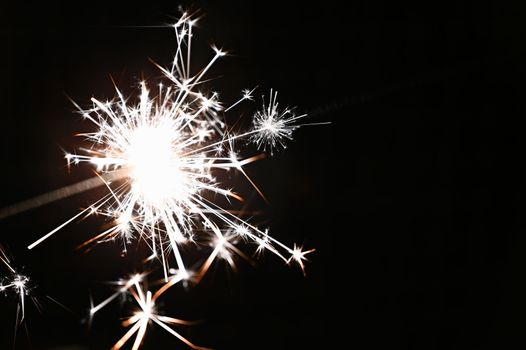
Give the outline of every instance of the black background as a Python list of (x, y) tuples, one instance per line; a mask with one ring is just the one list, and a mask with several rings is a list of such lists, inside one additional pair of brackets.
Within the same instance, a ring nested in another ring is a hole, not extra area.
[[(206, 2), (182, 3), (205, 14), (196, 33), (195, 68), (210, 57), (206, 44), (215, 43), (230, 50), (231, 56), (221, 61), (211, 74), (223, 101), (233, 101), (241, 89), (259, 85), (258, 96), (272, 88), (279, 90), (281, 103), (309, 113), (313, 122), (330, 121), (332, 125), (301, 128), (288, 149), (247, 169), (272, 203), (263, 207), (272, 235), (287, 243), (300, 242), (317, 250), (307, 267), (307, 278), (269, 253), (253, 267), (243, 262), (235, 275), (220, 267), (194, 290), (173, 289), (163, 309), (171, 316), (205, 321), (181, 332), (199, 345), (223, 349), (268, 349), (381, 348), (424, 349), (507, 348), (526, 343), (526, 249), (523, 195), (523, 149), (526, 85), (526, 7), (517, 5), (483, 5), (477, 1), (423, 5), (386, 1), (308, 2)], [(91, 176), (88, 167), (76, 167), (68, 174), (61, 148), (73, 150), (78, 140), (73, 135), (90, 127), (75, 114), (66, 94), (85, 106), (92, 95), (101, 99), (113, 97), (110, 75), (131, 95), (139, 78), (159, 76), (147, 57), (167, 64), (176, 47), (172, 32), (166, 28), (143, 28), (172, 22), (178, 14), (178, 2), (124, 2), (22, 1), (2, 6), (0, 26), (1, 206), (7, 205)], [(87, 255), (73, 249), (100, 229), (101, 219), (90, 219), (70, 226), (38, 248), (28, 252), (26, 246), (86, 205), (99, 194), (94, 191), (0, 221), (1, 242), (38, 287), (35, 292), (44, 307), (41, 314), (31, 305), (27, 305), (27, 336), (22, 328), (15, 341), (18, 349), (107, 349), (125, 332), (118, 320), (125, 315), (116, 304), (97, 315), (90, 331), (81, 320), (88, 312), (90, 290), (97, 301), (112, 292), (104, 283), (135, 271), (138, 258), (119, 256), (119, 245), (100, 245)], [(15, 311), (13, 299), (0, 299), (0, 349), (12, 347)], [(185, 348), (162, 330), (151, 327), (143, 349)], [(47, 299), (49, 295), (72, 310), (68, 312)]]

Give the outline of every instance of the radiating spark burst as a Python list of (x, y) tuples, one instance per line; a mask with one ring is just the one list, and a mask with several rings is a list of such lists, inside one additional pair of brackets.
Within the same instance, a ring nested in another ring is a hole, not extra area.
[(29, 277), (16, 271), (2, 246), (0, 246), (0, 260), (7, 269), (8, 271), (8, 275), (2, 279), (0, 279), (0, 292), (17, 296), (18, 300), (17, 309), (16, 322), (17, 328), (25, 320), (25, 306), (27, 297), (31, 298), (37, 307), (39, 306), (36, 300), (30, 294), (31, 290)]
[[(137, 99), (126, 97), (116, 86), (116, 97), (108, 102), (92, 98), (92, 108), (84, 109), (76, 105), (84, 118), (96, 125), (96, 131), (81, 134), (89, 143), (88, 147), (80, 148), (77, 153), (65, 155), (68, 165), (86, 162), (95, 166), (98, 176), (39, 197), (38, 203), (46, 203), (103, 185), (108, 189), (107, 194), (29, 246), (33, 248), (76, 219), (96, 214), (106, 217), (111, 224), (98, 235), (85, 242), (81, 246), (120, 239), (124, 248), (132, 241), (143, 240), (152, 251), (148, 260), (158, 259), (162, 264), (164, 275), (163, 285), (153, 294), (144, 288), (144, 274), (137, 274), (117, 283), (117, 290), (97, 305), (91, 305), (90, 320), (103, 308), (120, 296), (131, 295), (140, 308), (122, 324), (130, 329), (112, 348), (118, 350), (134, 337), (133, 350), (138, 349), (144, 338), (148, 324), (155, 323), (191, 347), (202, 350), (167, 325), (190, 324), (186, 321), (159, 315), (156, 309), (155, 301), (172, 286), (189, 281), (198, 283), (215, 261), (222, 260), (235, 270), (235, 256), (251, 261), (236, 245), (241, 241), (251, 241), (257, 244), (256, 254), (271, 251), (287, 263), (296, 262), (304, 272), (305, 255), (314, 250), (304, 251), (298, 246), (288, 247), (243, 218), (245, 211), (239, 211), (231, 201), (243, 201), (242, 197), (224, 184), (224, 172), (235, 171), (243, 175), (263, 198), (263, 194), (245, 172), (246, 165), (263, 158), (262, 154), (242, 158), (236, 144), (255, 143), (259, 149), (268, 149), (272, 152), (292, 137), (292, 133), (298, 126), (294, 122), (306, 115), (295, 116), (291, 109), (279, 110), (275, 92), (271, 90), (267, 106), (263, 100), (263, 110), (254, 114), (255, 119), (250, 130), (236, 132), (228, 128), (224, 120), (224, 114), (232, 110), (242, 102), (253, 100), (254, 89), (243, 90), (240, 99), (225, 109), (220, 101), (218, 93), (203, 93), (204, 77), (216, 61), (226, 53), (213, 46), (214, 55), (205, 67), (194, 73), (190, 66), (192, 30), (196, 20), (184, 13), (174, 27), (178, 47), (171, 66), (167, 69), (155, 64), (163, 74), (162, 83), (153, 90), (145, 80), (140, 83), (140, 92)], [(190, 242), (209, 245), (210, 251), (193, 272), (187, 269), (181, 247)], [(36, 205), (27, 200), (20, 208), (9, 208), (8, 213), (16, 213)]]
[(295, 130), (301, 126), (296, 123), (300, 119), (306, 117), (306, 114), (299, 115), (295, 115), (293, 109), (286, 107), (283, 111), (279, 110), (279, 105), (277, 101), (277, 91), (270, 90), (268, 104), (265, 104), (265, 100), (263, 96), (263, 108), (255, 113), (253, 123), (254, 129), (259, 131), (249, 137), (260, 149), (269, 150), (272, 154), (277, 147), (286, 148), (286, 141), (292, 140), (292, 135)]
[[(82, 134), (90, 143), (89, 147), (80, 149), (78, 154), (65, 154), (68, 164), (90, 163), (95, 166), (100, 180), (109, 189), (107, 194), (73, 217), (29, 246), (31, 249), (77, 218), (97, 214), (108, 216), (114, 224), (84, 244), (95, 243), (121, 238), (125, 247), (131, 240), (143, 239), (152, 251), (151, 257), (161, 260), (166, 282), (172, 265), (185, 274), (186, 269), (181, 248), (185, 243), (199, 240), (212, 234), (217, 245), (207, 261), (221, 256), (228, 261), (232, 252), (239, 254), (230, 243), (235, 235), (258, 243), (258, 252), (269, 250), (286, 262), (296, 260), (303, 269), (304, 253), (297, 248), (293, 249), (281, 243), (245, 220), (231, 206), (225, 207), (216, 197), (242, 201), (242, 197), (222, 184), (218, 179), (222, 172), (233, 170), (243, 174), (261, 195), (259, 190), (245, 172), (244, 166), (261, 158), (261, 154), (245, 158), (239, 157), (240, 151), (234, 146), (237, 139), (253, 140), (260, 147), (268, 144), (271, 150), (278, 144), (283, 146), (285, 139), (291, 139), (294, 121), (306, 115), (294, 116), (290, 108), (279, 112), (276, 94), (272, 92), (267, 106), (263, 102), (264, 110), (256, 113), (253, 128), (236, 134), (227, 128), (222, 115), (244, 100), (252, 100), (253, 90), (243, 90), (241, 99), (225, 110), (216, 93), (207, 94), (200, 90), (205, 75), (216, 61), (227, 53), (213, 46), (214, 56), (204, 68), (193, 74), (190, 65), (192, 30), (196, 20), (184, 13), (174, 27), (177, 43), (177, 49), (170, 68), (164, 68), (156, 64), (163, 74), (163, 83), (153, 93), (144, 80), (140, 85), (140, 94), (136, 103), (125, 97), (117, 87), (115, 99), (105, 102), (92, 98), (93, 107), (85, 110), (77, 105), (83, 116), (97, 126), (97, 131)], [(84, 190), (88, 182), (83, 182)], [(205, 263), (204, 272), (209, 267)]]
[(183, 325), (188, 326), (193, 324), (193, 322), (166, 316), (160, 315), (156, 307), (156, 300), (170, 287), (188, 278), (190, 276), (184, 273), (180, 273), (172, 278), (170, 286), (165, 284), (154, 293), (144, 288), (144, 274), (137, 274), (124, 281), (120, 281), (121, 288), (116, 292), (99, 304), (90, 308), (90, 315), (92, 316), (106, 306), (120, 295), (128, 294), (132, 296), (134, 301), (139, 308), (134, 310), (133, 314), (123, 321), (122, 325), (129, 329), (115, 344), (111, 350), (119, 350), (135, 336), (133, 343), (132, 350), (137, 350), (143, 341), (148, 327), (152, 322), (159, 326), (193, 349), (204, 350), (208, 349), (196, 345), (184, 337), (169, 325)]

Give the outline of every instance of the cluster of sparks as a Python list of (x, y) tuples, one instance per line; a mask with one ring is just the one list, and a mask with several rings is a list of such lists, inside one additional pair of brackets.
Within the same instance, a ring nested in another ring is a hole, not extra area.
[[(108, 102), (92, 98), (92, 107), (86, 109), (76, 105), (83, 117), (95, 125), (97, 131), (80, 134), (85, 139), (87, 146), (65, 156), (69, 165), (85, 162), (95, 166), (98, 180), (92, 187), (105, 186), (108, 192), (92, 204), (29, 246), (32, 249), (76, 219), (96, 214), (106, 217), (109, 224), (103, 231), (80, 246), (116, 240), (122, 242), (123, 250), (133, 241), (142, 241), (148, 246), (150, 253), (148, 261), (159, 260), (164, 277), (160, 288), (153, 292), (144, 288), (146, 275), (138, 274), (120, 282), (116, 292), (97, 305), (91, 305), (91, 317), (122, 294), (130, 294), (139, 308), (122, 323), (128, 330), (112, 349), (120, 349), (134, 337), (132, 350), (140, 348), (149, 324), (156, 324), (192, 348), (201, 349), (175, 331), (172, 325), (190, 325), (190, 322), (162, 315), (156, 309), (155, 303), (168, 289), (184, 281), (199, 281), (216, 260), (223, 260), (235, 269), (235, 256), (251, 259), (237, 246), (239, 242), (256, 243), (256, 253), (270, 251), (287, 263), (296, 263), (304, 270), (307, 251), (296, 245), (291, 248), (270, 236), (267, 229), (261, 229), (249, 222), (244, 211), (236, 208), (234, 202), (243, 203), (243, 197), (225, 185), (228, 171), (243, 175), (257, 192), (263, 196), (245, 170), (245, 166), (265, 156), (256, 150), (271, 152), (285, 146), (303, 115), (296, 115), (291, 108), (278, 109), (277, 92), (271, 90), (267, 101), (263, 96), (263, 107), (253, 115), (253, 122), (248, 130), (235, 131), (227, 126), (224, 117), (225, 113), (235, 109), (242, 101), (253, 101), (254, 89), (243, 90), (241, 99), (227, 107), (222, 104), (217, 93), (204, 93), (205, 75), (218, 59), (227, 53), (213, 45), (213, 56), (205, 67), (195, 72), (191, 67), (191, 44), (196, 18), (185, 13), (173, 26), (176, 37), (177, 49), (170, 67), (157, 66), (162, 73), (161, 83), (152, 90), (151, 85), (144, 81), (140, 83), (140, 93), (137, 99), (125, 97), (116, 86), (116, 97)], [(19, 295), (23, 319), (24, 297), (27, 293), (28, 279), (13, 270), (3, 254), (1, 259), (12, 273), (12, 278), (0, 286), (0, 291), (11, 290)], [(209, 246), (207, 255), (190, 269), (182, 248), (189, 245)], [(246, 145), (253, 144), (255, 154), (244, 157), (238, 148), (238, 144)]]
[[(156, 309), (156, 300), (171, 286), (166, 284), (154, 293), (144, 288), (144, 284), (145, 274), (136, 274), (125, 280), (117, 281), (118, 290), (96, 306), (92, 306), (90, 310), (90, 319), (97, 312), (121, 295), (127, 294), (131, 295), (136, 307), (131, 315), (122, 322), (123, 326), (130, 329), (113, 345), (112, 350), (118, 350), (135, 336), (135, 340), (133, 341), (132, 350), (136, 350), (140, 347), (147, 330), (149, 324), (153, 323), (162, 328), (170, 334), (176, 337), (191, 348), (201, 350), (209, 350), (206, 348), (197, 346), (168, 325), (176, 325), (191, 326), (193, 322), (166, 316), (159, 314)], [(172, 284), (189, 277), (179, 274), (177, 278), (171, 280)]]
[(26, 276), (16, 271), (2, 246), (0, 246), (0, 261), (7, 272), (4, 278), (0, 278), (0, 293), (15, 295), (18, 298), (16, 322), (17, 327), (25, 320), (25, 309), (26, 297), (30, 297), (37, 306), (39, 306), (35, 299), (30, 296), (30, 279)]
[(292, 140), (293, 131), (299, 127), (295, 122), (300, 119), (306, 116), (305, 114), (301, 115), (295, 115), (292, 109), (287, 108), (282, 111), (278, 110), (277, 91), (274, 92), (271, 90), (268, 103), (266, 105), (264, 99), (262, 109), (255, 113), (253, 123), (254, 129), (260, 131), (250, 136), (251, 140), (260, 148), (271, 151), (271, 155), (277, 147), (286, 148), (286, 140)]

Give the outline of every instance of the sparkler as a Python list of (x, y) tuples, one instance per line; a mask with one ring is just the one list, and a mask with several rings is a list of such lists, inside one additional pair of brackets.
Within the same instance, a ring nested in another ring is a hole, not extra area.
[[(224, 185), (224, 173), (233, 171), (243, 175), (260, 195), (265, 197), (245, 171), (245, 166), (264, 157), (261, 153), (242, 158), (238, 144), (255, 144), (257, 149), (272, 153), (279, 148), (283, 148), (306, 115), (296, 115), (292, 108), (279, 109), (276, 92), (271, 90), (267, 102), (263, 96), (263, 108), (255, 113), (251, 129), (237, 132), (226, 126), (224, 114), (231, 111), (244, 101), (252, 101), (255, 89), (243, 90), (241, 98), (225, 109), (217, 93), (206, 93), (202, 91), (206, 73), (226, 52), (213, 45), (213, 56), (207, 65), (198, 71), (191, 68), (192, 32), (197, 19), (186, 13), (173, 25), (176, 38), (177, 49), (170, 67), (163, 67), (154, 62), (162, 74), (161, 82), (152, 92), (151, 83), (141, 81), (138, 99), (127, 97), (115, 86), (117, 96), (108, 102), (92, 98), (92, 108), (85, 109), (74, 103), (85, 119), (96, 125), (96, 131), (80, 134), (89, 145), (65, 156), (68, 166), (85, 162), (95, 166), (97, 176), (0, 211), (0, 218), (101, 186), (108, 188), (106, 194), (50, 232), (27, 247), (32, 249), (78, 218), (97, 214), (106, 217), (111, 224), (99, 234), (80, 245), (82, 246), (120, 239), (124, 250), (133, 241), (144, 241), (152, 252), (148, 259), (160, 261), (164, 276), (163, 285), (154, 293), (144, 288), (144, 275), (135, 275), (118, 283), (118, 290), (100, 303), (91, 307), (89, 319), (120, 295), (130, 294), (140, 308), (122, 324), (129, 329), (112, 349), (118, 350), (134, 337), (132, 350), (137, 350), (143, 341), (148, 325), (154, 323), (194, 349), (203, 349), (183, 337), (168, 325), (189, 325), (190, 322), (160, 315), (156, 308), (156, 300), (174, 285), (192, 279), (197, 282), (205, 275), (215, 260), (222, 259), (235, 270), (234, 255), (250, 260), (236, 245), (242, 241), (257, 243), (256, 254), (269, 250), (288, 264), (295, 262), (305, 272), (306, 255), (315, 250), (303, 250), (298, 244), (291, 248), (248, 221), (232, 202), (243, 202), (243, 197), (231, 188)], [(194, 272), (190, 271), (181, 247), (190, 244), (207, 244), (210, 252)], [(12, 289), (20, 295), (23, 318), (24, 297), (27, 293), (27, 278), (20, 274), (8, 284), (2, 286), (0, 290)], [(5, 264), (15, 273), (5, 259)]]
[(255, 130), (259, 130), (259, 132), (251, 135), (250, 139), (259, 147), (265, 150), (270, 149), (271, 155), (278, 145), (286, 149), (286, 140), (292, 140), (293, 131), (299, 127), (297, 121), (302, 118), (306, 117), (306, 114), (298, 115), (294, 114), (292, 109), (287, 108), (281, 112), (278, 108), (277, 95), (277, 91), (270, 90), (269, 103), (266, 105), (263, 97), (263, 108), (255, 113), (253, 123)]
[[(242, 197), (231, 189), (224, 187), (218, 179), (224, 171), (235, 170), (244, 175), (257, 191), (261, 193), (244, 170), (245, 166), (261, 158), (261, 154), (241, 159), (235, 142), (242, 139), (255, 142), (260, 147), (274, 149), (277, 144), (284, 146), (284, 140), (292, 138), (292, 132), (299, 126), (293, 123), (306, 115), (295, 116), (291, 109), (279, 110), (275, 92), (271, 91), (268, 105), (263, 104), (264, 109), (255, 113), (252, 129), (238, 133), (228, 129), (224, 121), (223, 113), (232, 109), (244, 100), (253, 100), (253, 90), (243, 90), (241, 99), (225, 109), (215, 93), (207, 94), (199, 90), (205, 75), (215, 62), (227, 53), (216, 47), (212, 47), (214, 55), (206, 66), (193, 75), (190, 67), (192, 32), (196, 20), (185, 13), (174, 26), (177, 43), (177, 49), (170, 69), (157, 65), (165, 78), (154, 95), (144, 80), (140, 85), (140, 93), (137, 103), (130, 102), (116, 86), (116, 99), (104, 102), (92, 97), (93, 108), (84, 109), (76, 105), (83, 116), (97, 127), (97, 131), (82, 134), (91, 144), (74, 154), (65, 154), (68, 164), (90, 163), (95, 166), (100, 180), (92, 186), (105, 185), (109, 193), (28, 247), (33, 248), (78, 217), (99, 214), (109, 218), (113, 225), (85, 244), (96, 243), (121, 238), (124, 247), (133, 240), (140, 239), (146, 241), (151, 250), (151, 257), (161, 260), (166, 281), (171, 265), (185, 273), (186, 267), (180, 247), (190, 242), (201, 241), (204, 235), (214, 235), (216, 242), (225, 242), (225, 226), (229, 233), (259, 243), (259, 249), (270, 250), (286, 262), (296, 261), (302, 268), (306, 252), (286, 246), (244, 219), (237, 212), (214, 201), (216, 194), (231, 200), (243, 201)], [(82, 190), (88, 189), (84, 181)], [(217, 248), (211, 256), (218, 255)]]

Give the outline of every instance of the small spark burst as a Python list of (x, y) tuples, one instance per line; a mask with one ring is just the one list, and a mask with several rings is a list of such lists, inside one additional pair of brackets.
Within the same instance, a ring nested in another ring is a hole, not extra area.
[(116, 292), (99, 304), (91, 307), (90, 312), (91, 317), (120, 295), (127, 295), (131, 296), (136, 306), (132, 314), (122, 322), (123, 326), (130, 329), (115, 343), (111, 350), (119, 350), (135, 336), (133, 343), (132, 350), (138, 350), (144, 339), (149, 325), (153, 323), (162, 328), (185, 344), (194, 349), (201, 350), (207, 350), (207, 348), (197, 346), (174, 329), (169, 325), (189, 326), (195, 323), (193, 322), (179, 319), (162, 315), (158, 311), (156, 305), (157, 299), (170, 287), (182, 281), (187, 279), (189, 275), (181, 272), (174, 276), (170, 281), (170, 285), (165, 284), (154, 293), (144, 287), (145, 282), (144, 275), (137, 274), (124, 281), (120, 281), (116, 283), (122, 287)]
[(0, 293), (15, 295), (18, 300), (16, 322), (17, 328), (25, 319), (25, 310), (26, 298), (30, 297), (38, 308), (38, 304), (31, 294), (30, 280), (27, 276), (16, 271), (12, 265), (4, 249), (0, 245), (0, 260), (7, 269), (8, 271), (8, 275), (2, 279), (0, 279)]
[(262, 109), (256, 112), (254, 116), (253, 123), (254, 130), (259, 130), (249, 137), (256, 144), (258, 148), (266, 150), (269, 149), (272, 154), (277, 147), (286, 148), (286, 141), (292, 140), (292, 135), (295, 130), (301, 126), (296, 122), (302, 118), (306, 117), (306, 114), (299, 115), (295, 115), (293, 109), (289, 108), (280, 111), (278, 107), (277, 96), (277, 91), (270, 90), (269, 100), (266, 106), (264, 96)]
[[(86, 162), (95, 166), (100, 181), (92, 187), (105, 185), (109, 193), (28, 247), (31, 249), (74, 220), (84, 215), (103, 214), (114, 224), (85, 244), (122, 239), (125, 251), (127, 243), (138, 239), (146, 241), (151, 250), (152, 256), (162, 263), (166, 280), (171, 266), (185, 272), (186, 267), (181, 250), (181, 245), (212, 235), (217, 242), (232, 241), (232, 234), (259, 243), (258, 251), (270, 250), (286, 262), (298, 254), (296, 250), (284, 245), (241, 217), (239, 212), (215, 199), (220, 197), (240, 202), (244, 199), (217, 179), (230, 170), (238, 171), (262, 194), (244, 170), (245, 166), (261, 158), (261, 154), (240, 158), (241, 150), (236, 148), (236, 139), (253, 140), (258, 146), (272, 150), (278, 145), (284, 146), (285, 139), (292, 139), (292, 133), (298, 126), (293, 123), (306, 115), (295, 116), (291, 109), (278, 110), (277, 93), (272, 91), (267, 105), (263, 104), (263, 110), (255, 113), (253, 128), (236, 133), (226, 127), (223, 114), (244, 101), (253, 100), (253, 90), (243, 90), (241, 99), (225, 109), (215, 93), (207, 94), (200, 90), (205, 75), (215, 62), (227, 53), (216, 47), (212, 47), (214, 54), (208, 64), (193, 75), (190, 66), (192, 30), (196, 20), (185, 13), (174, 26), (177, 43), (177, 50), (170, 68), (157, 65), (163, 75), (162, 82), (154, 93), (145, 81), (141, 82), (137, 102), (125, 97), (117, 87), (115, 99), (105, 102), (92, 98), (93, 107), (85, 110), (76, 105), (83, 116), (98, 128), (95, 132), (81, 134), (91, 144), (74, 154), (65, 154), (68, 165)], [(219, 251), (215, 249), (211, 256), (227, 258), (232, 249)], [(229, 232), (230, 239), (225, 237), (224, 232)]]
[(296, 245), (294, 245), (292, 256), (289, 259), (289, 263), (293, 261), (300, 266), (304, 274), (305, 274), (305, 267), (304, 262), (307, 261), (307, 260), (305, 256), (315, 251), (315, 249), (312, 249), (307, 251), (303, 251), (303, 248)]

